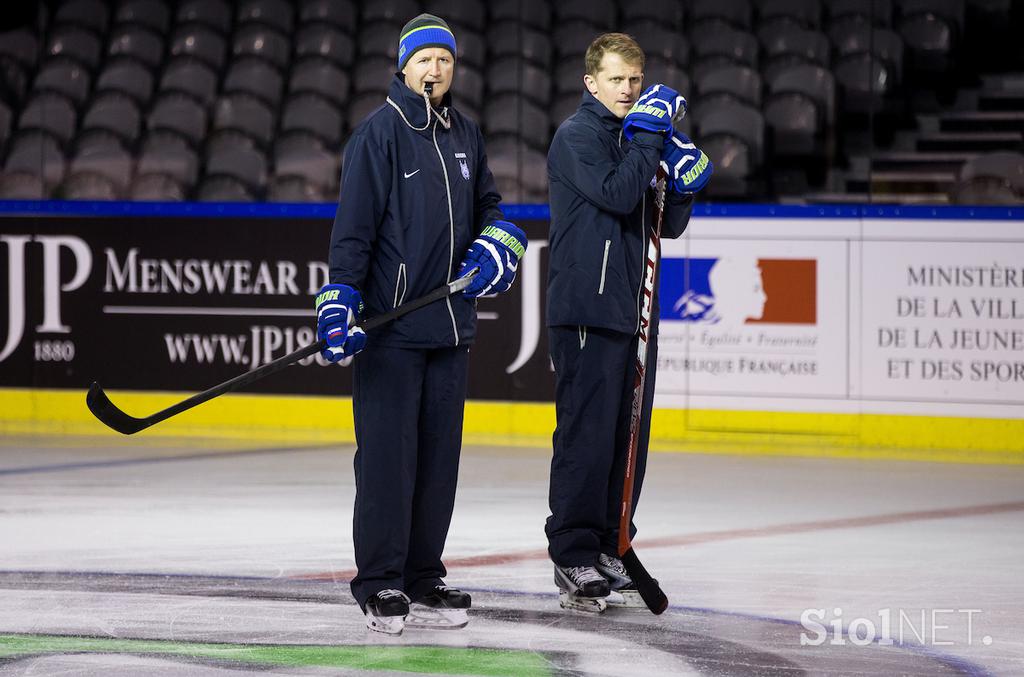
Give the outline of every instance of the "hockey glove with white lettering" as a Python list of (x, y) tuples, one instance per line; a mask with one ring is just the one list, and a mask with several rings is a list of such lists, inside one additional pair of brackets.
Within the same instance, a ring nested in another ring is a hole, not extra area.
[(631, 140), (634, 134), (638, 132), (647, 132), (661, 134), (667, 137), (672, 134), (674, 119), (686, 111), (687, 105), (685, 98), (674, 90), (662, 84), (656, 84), (648, 87), (632, 107), (623, 120), (623, 132), (627, 140)]
[(667, 187), (670, 191), (682, 194), (691, 194), (700, 191), (709, 181), (713, 172), (713, 166), (707, 155), (697, 148), (685, 134), (676, 131), (667, 139), (662, 152), (660, 164), (667, 176)]
[(367, 339), (363, 330), (355, 326), (363, 309), (363, 305), (360, 293), (350, 286), (341, 284), (328, 284), (322, 288), (315, 301), (318, 320), (317, 325), (317, 338), (326, 340), (328, 346), (321, 351), (321, 355), (330, 362), (339, 362), (343, 366), (349, 366), (355, 354), (364, 349)]
[(514, 281), (519, 262), (527, 249), (527, 240), (524, 232), (512, 223), (505, 221), (495, 221), (485, 227), (481, 233), (471, 245), (465, 255), (460, 268), (459, 277), (463, 277), (475, 268), (479, 268), (479, 272), (462, 294), (468, 298), (497, 294), (508, 290)]

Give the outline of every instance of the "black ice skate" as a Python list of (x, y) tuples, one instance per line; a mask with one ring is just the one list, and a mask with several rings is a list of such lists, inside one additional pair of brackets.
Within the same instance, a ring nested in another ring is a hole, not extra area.
[(468, 623), (468, 615), (467, 611), (471, 606), (471, 596), (466, 593), (445, 585), (439, 585), (422, 597), (412, 603), (406, 622), (407, 627), (446, 629), (453, 629), (465, 627)]
[(623, 563), (619, 558), (601, 553), (595, 568), (608, 581), (611, 591), (606, 600), (609, 606), (629, 608), (646, 608), (646, 605), (641, 597), (635, 584), (629, 575)]
[(559, 600), (562, 608), (590, 613), (602, 613), (607, 606), (605, 598), (610, 592), (608, 581), (593, 567), (561, 567), (555, 564), (554, 571), (554, 580), (560, 591)]
[(405, 625), (406, 618), (410, 611), (409, 599), (403, 592), (393, 589), (386, 589), (375, 594), (366, 601), (365, 608), (367, 627), (374, 631), (392, 635), (401, 635)]

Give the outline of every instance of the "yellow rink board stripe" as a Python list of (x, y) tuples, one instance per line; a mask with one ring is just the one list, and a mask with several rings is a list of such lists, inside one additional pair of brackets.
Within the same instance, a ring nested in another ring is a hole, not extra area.
[[(950, 462), (1024, 464), (1024, 419), (996, 419), (899, 415), (657, 409), (652, 424), (652, 448), (657, 451), (918, 460)], [(142, 432), (137, 437), (195, 437), (303, 443), (354, 441), (350, 399), (341, 397), (313, 397), (230, 394), (218, 398)], [(0, 434), (28, 434), (118, 435), (95, 420), (85, 406), (85, 390), (0, 389)], [(469, 401), (466, 407), (464, 431), (466, 443), (548, 447), (555, 420), (553, 404)], [(114, 403), (131, 415), (147, 416), (188, 397), (190, 393), (153, 393), (114, 391), (108, 393)]]

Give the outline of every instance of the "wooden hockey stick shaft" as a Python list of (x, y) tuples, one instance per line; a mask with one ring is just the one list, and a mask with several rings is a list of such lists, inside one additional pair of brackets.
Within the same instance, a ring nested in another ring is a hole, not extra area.
[[(144, 418), (137, 418), (129, 415), (113, 404), (98, 382), (92, 382), (86, 398), (87, 406), (95, 417), (110, 428), (125, 435), (133, 434), (186, 411), (226, 393), (237, 390), (319, 352), (326, 347), (326, 341), (322, 339), (281, 357), (258, 368), (242, 374)], [(426, 305), (446, 298), (466, 288), (477, 273), (472, 272), (386, 313), (369, 318), (358, 325), (366, 332), (395, 320)]]

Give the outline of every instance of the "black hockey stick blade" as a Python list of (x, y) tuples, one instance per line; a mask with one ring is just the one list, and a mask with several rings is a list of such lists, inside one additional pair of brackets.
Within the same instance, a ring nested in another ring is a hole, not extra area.
[[(131, 435), (221, 395), (238, 389), (283, 369), (322, 350), (325, 346), (325, 341), (321, 340), (290, 353), (249, 372), (244, 373), (144, 418), (133, 417), (118, 408), (109, 398), (97, 382), (92, 383), (87, 394), (86, 403), (91, 413), (100, 421), (112, 429), (126, 435)], [(431, 303), (441, 300), (466, 288), (477, 273), (472, 272), (403, 305), (368, 319), (358, 325), (365, 331), (370, 331)]]
[(658, 583), (647, 571), (640, 561), (632, 547), (619, 557), (637, 588), (638, 592), (650, 611), (656, 615), (663, 613), (668, 608), (668, 600)]

